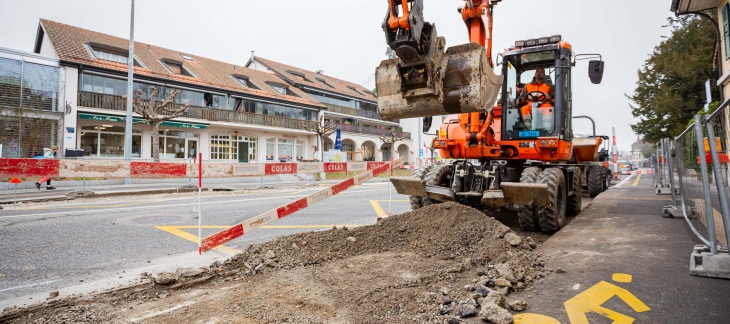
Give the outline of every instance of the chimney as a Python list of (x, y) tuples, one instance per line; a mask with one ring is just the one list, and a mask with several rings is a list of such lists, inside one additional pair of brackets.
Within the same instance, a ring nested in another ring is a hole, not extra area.
[(322, 70), (318, 70), (317, 69), (316, 74), (321, 75), (323, 75), (324, 71)]
[(252, 50), (251, 53), (251, 63), (254, 65), (253, 68), (256, 69), (255, 55), (255, 51)]

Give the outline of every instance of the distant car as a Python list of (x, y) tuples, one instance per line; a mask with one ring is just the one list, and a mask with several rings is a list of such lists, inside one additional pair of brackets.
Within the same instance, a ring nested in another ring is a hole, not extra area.
[(618, 165), (619, 171), (621, 175), (630, 175), (632, 174), (632, 170), (631, 163), (628, 161), (618, 161)]

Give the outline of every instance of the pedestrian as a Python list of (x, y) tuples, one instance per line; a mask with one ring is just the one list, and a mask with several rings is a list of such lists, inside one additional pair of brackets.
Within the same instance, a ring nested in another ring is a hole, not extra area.
[[(51, 147), (53, 148), (44, 148), (44, 153), (43, 157), (46, 158), (56, 158), (58, 147), (56, 146)], [(46, 187), (47, 190), (52, 190), (57, 188), (51, 186), (51, 179), (50, 177), (46, 177), (35, 183), (36, 188), (39, 190), (41, 189), (41, 183), (46, 182), (47, 186)]]

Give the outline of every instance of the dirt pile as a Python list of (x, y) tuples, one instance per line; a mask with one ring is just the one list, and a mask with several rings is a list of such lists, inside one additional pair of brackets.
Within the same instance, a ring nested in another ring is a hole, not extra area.
[[(317, 323), (329, 322), (362, 323), (458, 322), (471, 318), (480, 318), (498, 323), (510, 323), (511, 318), (505, 298), (510, 292), (524, 290), (533, 280), (543, 276), (543, 263), (533, 251), (536, 245), (531, 238), (520, 237), (499, 222), (474, 209), (454, 203), (446, 203), (431, 206), (385, 219), (372, 226), (297, 234), (250, 247), (245, 251), (222, 264), (214, 264), (202, 271), (181, 271), (150, 276), (149, 284), (99, 295), (68, 299), (21, 311), (10, 311), (17, 322), (49, 323), (63, 321), (84, 322), (95, 321), (198, 322), (270, 323), (274, 322)], [(511, 301), (512, 309), (524, 308), (524, 301)]]

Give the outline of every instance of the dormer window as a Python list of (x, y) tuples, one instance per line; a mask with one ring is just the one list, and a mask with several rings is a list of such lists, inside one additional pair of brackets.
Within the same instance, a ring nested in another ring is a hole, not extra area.
[(273, 89), (279, 93), (286, 95), (295, 96), (299, 97), (299, 95), (298, 95), (292, 91), (289, 87), (281, 84), (271, 82), (267, 82), (267, 86), (268, 85)]
[(346, 87), (358, 94), (362, 96), (363, 94), (356, 89), (356, 88), (352, 86), (350, 86)]
[(331, 88), (335, 88), (333, 86), (328, 83), (325, 79), (321, 78), (316, 78), (316, 80)]
[(190, 61), (195, 61), (194, 58), (188, 55), (182, 54), (178, 54), (184, 59)]
[(193, 77), (195, 76), (187, 70), (183, 65), (182, 62), (180, 62), (169, 60), (162, 60), (163, 65), (172, 73), (175, 74), (188, 76)]
[[(96, 46), (89, 45), (89, 48), (94, 56), (99, 59), (115, 62), (117, 63), (128, 64), (128, 53), (120, 50), (103, 48)], [(142, 67), (142, 65), (135, 59), (133, 64), (135, 66)]]
[(367, 90), (364, 91), (365, 93), (377, 98), (377, 96), (374, 92)]
[(306, 74), (300, 73), (302, 72), (288, 70), (287, 73), (297, 77), (298, 79), (303, 81), (312, 83), (312, 81), (308, 79), (305, 75)]
[(239, 84), (246, 88), (256, 89), (259, 90), (260, 88), (255, 85), (247, 76), (239, 75), (231, 75), (231, 77), (235, 79)]

